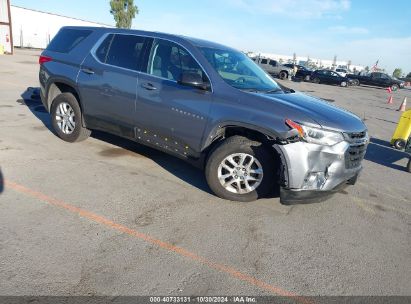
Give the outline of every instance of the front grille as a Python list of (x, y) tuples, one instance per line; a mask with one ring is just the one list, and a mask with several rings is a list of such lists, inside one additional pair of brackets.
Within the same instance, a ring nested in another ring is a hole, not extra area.
[(359, 167), (365, 155), (368, 142), (367, 131), (360, 132), (346, 133), (345, 134), (346, 139), (350, 142), (350, 146), (347, 150), (345, 154), (345, 165), (347, 169), (351, 169)]
[(362, 131), (364, 132), (359, 132), (345, 133), (348, 138), (352, 140), (355, 140), (362, 139), (366, 138), (367, 134), (367, 131)]

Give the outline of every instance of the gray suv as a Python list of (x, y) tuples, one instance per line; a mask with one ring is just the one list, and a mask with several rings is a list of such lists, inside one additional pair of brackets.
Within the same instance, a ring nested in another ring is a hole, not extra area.
[(349, 112), (331, 105), (322, 100), (293, 91), (278, 84), (245, 54), (231, 48), (212, 42), (169, 34), (107, 28), (77, 27), (63, 27), (39, 58), (40, 68), (39, 76), (42, 102), (51, 115), (53, 127), (60, 138), (69, 142), (84, 140), (94, 130), (100, 130), (124, 137), (166, 152), (186, 160), (204, 169), (207, 182), (212, 191), (221, 198), (238, 201), (250, 201), (269, 196), (279, 187), (281, 202), (286, 203), (316, 200), (329, 194), (343, 185), (355, 183), (368, 142), (367, 129), (361, 119)]

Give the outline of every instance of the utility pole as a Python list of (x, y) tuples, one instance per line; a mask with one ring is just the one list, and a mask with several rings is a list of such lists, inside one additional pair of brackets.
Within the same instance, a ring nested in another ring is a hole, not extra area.
[(335, 55), (333, 59), (333, 64), (332, 65), (334, 69), (336, 68), (337, 64), (337, 55)]

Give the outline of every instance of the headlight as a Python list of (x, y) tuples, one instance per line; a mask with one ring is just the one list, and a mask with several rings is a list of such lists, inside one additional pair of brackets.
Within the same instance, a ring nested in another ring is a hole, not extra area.
[(344, 140), (342, 133), (335, 132), (331, 131), (326, 131), (322, 129), (314, 128), (312, 127), (302, 126), (303, 129), (305, 134), (304, 139), (308, 142), (316, 144), (323, 145), (331, 146), (341, 142)]
[(302, 125), (288, 119), (287, 118), (286, 124), (293, 129), (296, 129), (299, 133), (301, 138), (307, 142), (315, 144), (322, 145), (331, 146), (344, 141), (343, 133), (338, 132), (330, 131), (318, 128), (310, 127)]

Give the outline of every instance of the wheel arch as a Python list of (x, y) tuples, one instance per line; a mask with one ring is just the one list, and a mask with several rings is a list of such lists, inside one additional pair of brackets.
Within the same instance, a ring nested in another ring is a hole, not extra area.
[(266, 130), (257, 126), (240, 123), (228, 122), (224, 124), (220, 124), (216, 127), (213, 130), (207, 137), (202, 150), (203, 160), (202, 167), (204, 167), (210, 154), (216, 148), (221, 144), (221, 142), (228, 138), (236, 135), (245, 137), (251, 140), (261, 142), (270, 152), (274, 158), (278, 169), (277, 176), (281, 186), (288, 185), (288, 167), (283, 150), (278, 147), (282, 142), (280, 134)]
[[(61, 79), (55, 79), (54, 81), (49, 84), (46, 97), (47, 110), (50, 112), (51, 106), (53, 101), (59, 94), (66, 93), (72, 93), (76, 99), (79, 105), (81, 110), (83, 111), (83, 107), (79, 93), (73, 84)], [(82, 115), (82, 124), (85, 128), (86, 126), (84, 119), (84, 115)]]

